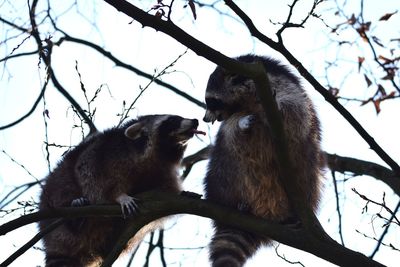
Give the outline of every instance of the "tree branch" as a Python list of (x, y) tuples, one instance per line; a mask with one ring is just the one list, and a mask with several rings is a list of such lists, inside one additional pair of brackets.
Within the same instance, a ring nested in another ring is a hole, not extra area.
[(146, 78), (150, 80), (154, 80), (155, 83), (168, 89), (172, 91), (176, 94), (186, 99), (203, 108), (205, 108), (205, 103), (202, 102), (193, 97), (172, 85), (163, 81), (159, 79), (154, 79), (153, 75), (147, 73), (133, 66), (123, 62), (117, 58), (108, 51), (97, 45), (88, 41), (72, 37), (63, 32), (66, 36), (61, 38), (56, 44), (61, 45), (64, 40), (81, 44), (89, 47), (97, 51), (110, 60), (114, 62), (116, 66), (121, 67), (133, 72), (138, 75)]
[[(228, 225), (237, 228), (252, 232), (259, 235), (268, 237), (290, 246), (306, 251), (340, 266), (345, 266), (350, 262), (355, 266), (384, 266), (360, 253), (355, 252), (341, 246), (335, 242), (326, 243), (322, 240), (316, 240), (319, 242), (305, 242), (309, 236), (306, 230), (302, 227), (296, 228), (289, 225), (283, 225), (250, 215), (242, 213), (236, 210), (214, 204), (208, 201), (165, 193), (157, 192), (146, 192), (135, 196), (143, 201), (139, 206), (140, 214), (134, 218), (130, 218), (129, 228), (126, 232), (133, 233), (149, 222), (159, 218), (176, 214), (191, 214), (210, 218)], [(0, 235), (3, 235), (24, 225), (46, 219), (55, 218), (71, 218), (97, 216), (101, 216), (122, 217), (121, 210), (117, 204), (112, 206), (94, 206), (59, 208), (50, 210), (42, 211), (23, 216), (0, 226)], [(126, 236), (127, 241), (131, 236)]]
[(55, 229), (59, 226), (64, 222), (64, 219), (59, 219), (54, 222), (48, 226), (42, 231), (37, 234), (29, 241), (23, 246), (1, 263), (0, 266), (7, 266), (9, 265), (16, 259), (24, 253), (35, 244), (44, 236)]
[(49, 38), (45, 39), (47, 45), (45, 48), (42, 44), (42, 41), (40, 37), (40, 33), (39, 33), (35, 18), (36, 7), (39, 0), (33, 0), (32, 5), (29, 10), (30, 20), (32, 28), (31, 33), (35, 40), (38, 47), (39, 55), (44, 62), (47, 69), (48, 74), (54, 85), (58, 90), (74, 107), (82, 117), (88, 125), (90, 129), (90, 134), (98, 131), (97, 130), (96, 127), (84, 111), (71, 95), (66, 91), (58, 81), (55, 76), (54, 72), (51, 65), (51, 60), (52, 48), (53, 44)]
[(400, 167), (379, 145), (374, 139), (361, 125), (337, 100), (334, 96), (319, 83), (313, 76), (285, 47), (282, 42), (275, 42), (260, 32), (255, 26), (251, 19), (231, 0), (225, 0), (225, 3), (243, 20), (252, 35), (283, 55), (299, 72), (326, 100), (330, 104), (340, 113), (369, 145), (371, 149), (375, 151), (391, 168), (399, 177), (400, 175)]
[(336, 171), (341, 173), (350, 172), (354, 173), (356, 175), (366, 175), (371, 176), (387, 184), (396, 194), (400, 196), (400, 178), (391, 170), (378, 164), (372, 162), (336, 155), (326, 153), (327, 160), (328, 166), (331, 170)]
[(0, 125), (0, 130), (4, 130), (8, 128), (10, 128), (18, 124), (27, 118), (35, 111), (37, 107), (44, 95), (48, 84), (48, 81), (47, 78), (42, 88), (40, 93), (30, 110), (24, 115), (20, 118), (8, 124), (1, 126)]

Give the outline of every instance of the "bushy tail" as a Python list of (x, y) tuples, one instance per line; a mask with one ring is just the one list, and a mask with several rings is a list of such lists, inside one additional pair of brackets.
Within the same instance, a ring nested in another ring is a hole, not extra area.
[(258, 248), (263, 242), (264, 240), (249, 233), (248, 233), (235, 229), (218, 226), (216, 226), (215, 233), (212, 239), (210, 246), (210, 258), (213, 267), (240, 267), (244, 265), (245, 261), (253, 255)]

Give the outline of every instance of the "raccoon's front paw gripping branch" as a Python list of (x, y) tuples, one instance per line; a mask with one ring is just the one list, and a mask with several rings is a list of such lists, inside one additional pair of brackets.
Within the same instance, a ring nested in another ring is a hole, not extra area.
[(135, 198), (127, 195), (128, 194), (123, 193), (116, 198), (116, 200), (121, 206), (122, 213), (124, 218), (128, 217), (126, 216), (131, 216), (138, 212), (138, 206), (136, 202), (139, 200)]

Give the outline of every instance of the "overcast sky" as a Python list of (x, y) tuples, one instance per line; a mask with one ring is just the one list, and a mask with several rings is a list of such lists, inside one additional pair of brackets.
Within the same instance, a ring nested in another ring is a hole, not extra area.
[[(149, 73), (159, 73), (187, 49), (171, 38), (150, 28), (146, 28), (101, 1), (87, 1), (59, 17), (57, 25), (72, 36), (89, 40), (98, 44), (123, 61)], [(0, 149), (6, 152), (0, 153), (0, 197), (4, 196), (14, 186), (35, 180), (26, 170), (38, 179), (43, 178), (49, 170), (43, 143), (45, 139), (45, 129), (42, 113), (45, 108), (49, 111), (47, 132), (49, 143), (64, 145), (74, 145), (82, 138), (80, 131), (71, 127), (77, 120), (65, 99), (51, 85), (46, 93), (46, 105), (42, 102), (30, 117), (15, 127), (0, 132)], [(80, 89), (79, 79), (75, 69), (76, 62), (89, 95), (93, 95), (97, 88), (104, 85), (93, 107), (97, 108), (95, 123), (99, 129), (110, 128), (118, 123), (123, 101), (129, 104), (149, 81), (117, 66), (92, 50), (75, 44), (64, 43), (59, 47), (55, 47), (52, 58), (53, 67), (60, 82), (84, 107), (84, 97)], [(363, 98), (368, 95), (362, 75), (354, 75), (341, 85), (342, 77), (357, 70), (357, 51), (350, 48), (337, 52), (329, 43), (330, 31), (320, 20), (311, 19), (304, 29), (288, 29), (284, 36), (286, 47), (325, 85), (324, 72), (325, 62), (340, 57), (341, 66), (330, 71), (330, 82), (341, 89), (342, 96)], [(221, 17), (218, 13), (207, 8), (197, 8), (197, 18), (195, 22), (189, 9), (182, 9), (183, 1), (175, 1), (172, 20), (195, 37), (228, 56), (236, 56), (249, 53), (271, 56), (285, 61), (279, 54), (249, 36), (248, 30), (235, 18)], [(37, 55), (13, 60), (1, 65), (0, 98), (0, 126), (9, 123), (27, 112), (38, 95), (45, 78), (44, 66), (39, 69)], [(364, 202), (354, 197), (351, 188), (356, 187), (359, 192), (369, 193), (373, 187), (375, 199), (380, 200), (384, 191), (387, 195), (387, 204), (393, 207), (398, 201), (387, 187), (368, 178), (360, 177), (348, 181), (342, 195), (345, 199), (352, 198), (343, 209), (345, 241), (346, 246), (370, 254), (376, 242), (363, 239), (355, 230), (367, 233), (380, 232), (379, 224), (375, 226), (369, 217), (361, 215)], [(341, 155), (383, 163), (346, 121), (305, 82), (305, 87), (314, 101), (322, 123), (324, 150)], [(192, 153), (211, 143), (218, 128), (218, 124), (211, 125), (201, 122), (205, 110), (161, 87), (151, 84), (137, 102), (131, 116), (159, 113), (170, 113), (200, 120), (200, 129), (208, 132), (207, 136), (193, 139), (186, 154)], [(381, 113), (377, 116), (372, 104), (360, 107), (359, 103), (343, 103), (376, 140), (396, 161), (400, 163), (400, 150), (398, 118), (400, 107), (396, 101), (383, 102)], [(189, 51), (161, 78), (202, 101), (209, 74), (213, 71), (216, 65)], [(166, 234), (166, 246), (177, 248), (194, 248), (206, 246), (211, 235), (209, 220), (192, 216), (180, 216), (169, 223), (174, 225)], [(286, 19), (289, 1), (246, 1), (237, 1), (263, 33), (272, 37), (279, 27), (269, 22), (281, 22)], [(319, 217), (323, 226), (332, 237), (338, 240), (335, 200), (328, 172), (326, 182), (326, 187)], [(167, 250), (167, 260), (170, 266), (207, 266), (207, 249), (186, 250)], [(37, 233), (36, 226), (30, 226), (10, 233), (0, 239), (0, 262)], [(365, 19), (375, 21), (384, 14), (398, 9), (397, 0), (374, 1), (365, 1)], [(280, 246), (278, 251), (292, 261), (300, 261), (306, 266), (331, 266), (327, 262), (285, 246)], [(273, 248), (261, 250), (247, 266), (260, 266), (265, 264), (267, 259), (270, 266), (292, 266), (276, 256)], [(201, 193), (206, 161), (196, 165), (184, 185), (186, 190)], [(379, 36), (383, 41), (399, 36), (400, 15), (395, 15), (387, 24), (374, 25), (379, 31)], [(8, 19), (20, 17), (27, 21), (26, 1), (13, 1), (14, 9), (8, 4), (2, 5), (0, 14)], [(34, 266), (43, 264), (43, 253), (32, 249), (17, 260), (10, 266)], [(343, 21), (333, 15), (334, 1), (328, 1), (318, 9), (319, 13), (330, 12), (325, 22), (333, 26)], [(388, 249), (382, 249), (375, 259), (393, 267), (399, 254)], [(312, 1), (301, 1), (294, 14), (294, 19), (299, 20), (307, 14)], [(6, 45), (0, 45), (0, 59), (9, 54), (22, 40), (17, 38)], [(54, 167), (65, 149), (50, 148), (50, 168)], [(74, 1), (62, 1), (52, 5), (54, 14), (60, 14)], [(35, 50), (35, 44), (33, 38), (23, 43), (15, 53)], [(37, 200), (39, 189), (29, 191), (18, 199), (24, 201)], [(147, 11), (156, 1), (131, 1)], [(56, 42), (61, 35), (43, 26), (40, 31), (53, 35), (52, 40)], [(346, 13), (359, 12), (359, 2), (351, 7), (349, 2)], [(1, 224), (19, 215), (21, 211), (0, 219)], [(399, 228), (394, 229), (391, 240), (399, 239)], [(8, 27), (1, 23), (0, 32), (6, 36)], [(356, 39), (346, 31), (340, 38)], [(222, 11), (229, 12), (225, 5), (217, 5)], [(24, 165), (25, 169), (11, 160), (9, 156)], [(153, 259), (153, 266), (158, 266), (157, 254)], [(362, 45), (359, 51), (368, 51)]]

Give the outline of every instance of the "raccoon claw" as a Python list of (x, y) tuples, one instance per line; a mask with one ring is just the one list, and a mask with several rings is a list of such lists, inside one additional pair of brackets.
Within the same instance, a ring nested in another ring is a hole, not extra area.
[(80, 207), (85, 206), (90, 204), (90, 202), (87, 198), (83, 197), (81, 197), (76, 199), (75, 199), (71, 201), (71, 206), (74, 207)]
[(248, 130), (250, 128), (251, 124), (251, 123), (255, 121), (255, 116), (253, 115), (248, 115), (239, 119), (238, 124), (239, 128), (242, 130)]
[(128, 217), (126, 216), (131, 216), (138, 212), (138, 206), (136, 202), (139, 200), (135, 198), (127, 195), (125, 194), (121, 194), (116, 200), (121, 206), (121, 210), (124, 218)]

